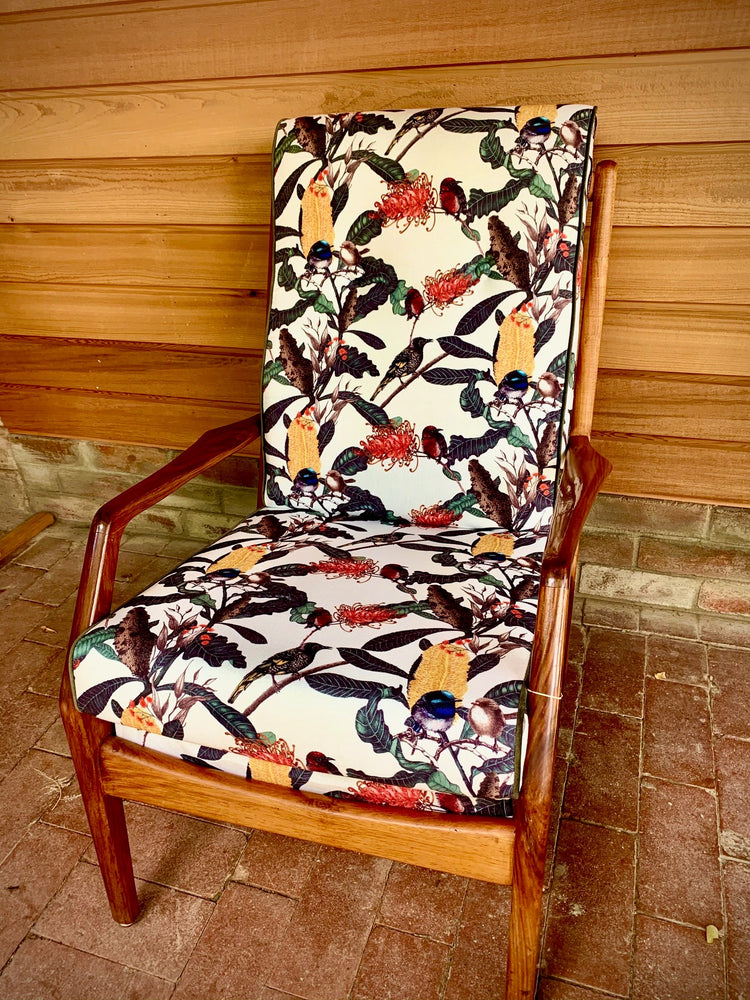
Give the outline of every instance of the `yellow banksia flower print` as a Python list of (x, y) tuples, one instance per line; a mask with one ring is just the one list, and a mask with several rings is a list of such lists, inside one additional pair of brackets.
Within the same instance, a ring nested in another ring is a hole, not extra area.
[(250, 571), (259, 560), (269, 552), (268, 547), (263, 545), (250, 545), (233, 549), (223, 557), (209, 566), (207, 572), (212, 572), (224, 569), (235, 569), (245, 573)]
[(498, 553), (508, 557), (512, 555), (514, 548), (514, 536), (508, 533), (490, 533), (484, 535), (472, 546), (472, 555), (479, 555), (485, 553)]
[(322, 179), (320, 173), (317, 178), (311, 181), (304, 193), (301, 202), (302, 220), (301, 246), (303, 254), (307, 257), (312, 246), (320, 240), (325, 240), (333, 247), (335, 237), (332, 217), (331, 190), (328, 184)]
[(447, 691), (453, 694), (458, 703), (466, 693), (468, 680), (468, 673), (471, 655), (462, 643), (449, 641), (432, 646), (423, 652), (420, 663), (408, 687), (408, 701), (411, 708), (425, 693), (433, 691)]
[(293, 480), (301, 470), (307, 468), (313, 469), (320, 476), (321, 464), (318, 443), (317, 426), (315, 420), (301, 413), (291, 423), (288, 430), (288, 473)]
[(495, 380), (498, 385), (509, 371), (522, 370), (531, 379), (534, 368), (534, 345), (535, 323), (523, 305), (520, 310), (512, 310), (499, 327), (499, 334), (493, 372)]

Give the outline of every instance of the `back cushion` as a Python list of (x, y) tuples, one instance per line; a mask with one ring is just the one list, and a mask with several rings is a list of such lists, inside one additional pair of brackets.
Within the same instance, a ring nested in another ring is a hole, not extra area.
[(592, 106), (509, 106), (486, 108), (437, 108), (303, 117), (280, 122), (275, 140), (275, 256), (263, 381), (266, 504), (436, 526), (538, 529), (552, 503), (570, 393), (576, 337), (583, 219), (594, 122)]

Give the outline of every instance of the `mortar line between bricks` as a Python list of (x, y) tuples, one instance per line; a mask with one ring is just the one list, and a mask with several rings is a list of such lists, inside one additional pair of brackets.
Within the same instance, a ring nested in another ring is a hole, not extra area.
[[(444, 1000), (453, 970), (453, 962), (463, 921), (464, 913), (466, 906), (466, 901), (468, 896), (469, 880), (467, 880), (465, 885), (463, 894), (456, 921), (453, 939), (449, 946), (449, 959), (439, 993), (439, 1000)], [(382, 894), (377, 913), (379, 914), (382, 903)], [(385, 893), (388, 879), (382, 892)], [(392, 868), (387, 878), (390, 879)]]
[(656, 780), (666, 784), (683, 787), (693, 788), (705, 792), (715, 798), (717, 798), (717, 791), (715, 787), (711, 788), (706, 786), (684, 781), (680, 781), (659, 775), (653, 774), (650, 772), (644, 771), (641, 778)]
[(581, 988), (590, 991), (594, 1000), (598, 997), (609, 998), (613, 1000), (627, 1000), (628, 995), (615, 993), (607, 990), (603, 990), (572, 979), (556, 976), (544, 977), (551, 982), (557, 982)]

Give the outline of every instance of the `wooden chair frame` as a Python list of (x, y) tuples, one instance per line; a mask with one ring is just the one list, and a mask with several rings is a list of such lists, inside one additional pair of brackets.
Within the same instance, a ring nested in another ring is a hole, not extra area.
[[(540, 941), (541, 902), (551, 802), (559, 704), (565, 663), (579, 538), (586, 516), (611, 465), (592, 448), (589, 439), (598, 365), (617, 165), (608, 160), (597, 167), (588, 242), (588, 261), (571, 435), (543, 563), (528, 695), (529, 730), (522, 786), (512, 819), (422, 813), (345, 801), (254, 782), (219, 771), (200, 768), (114, 736), (114, 725), (76, 710), (68, 669), (63, 674), (60, 708), (113, 917), (124, 926), (135, 921), (139, 911), (122, 800), (127, 799), (163, 807), (206, 819), (226, 821), (496, 883), (512, 885), (506, 1000), (531, 999), (535, 991)], [(110, 612), (118, 553), (123, 530), (132, 519), (205, 470), (246, 446), (261, 435), (260, 416), (256, 415), (207, 433), (169, 464), (100, 508), (90, 530), (72, 628), (71, 643), (89, 626)]]

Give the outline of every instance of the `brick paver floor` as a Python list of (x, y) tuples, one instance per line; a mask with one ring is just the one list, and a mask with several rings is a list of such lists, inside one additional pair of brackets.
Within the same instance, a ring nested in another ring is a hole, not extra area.
[[(0, 654), (0, 998), (60, 1000), (492, 1000), (503, 996), (509, 889), (266, 834), (213, 824), (135, 804), (126, 807), (143, 914), (133, 928), (120, 928), (110, 918), (57, 711), (56, 696), (84, 539), (82, 532), (55, 525), (0, 569)], [(574, 624), (564, 698), (545, 903), (546, 925), (539, 996), (543, 1000), (743, 1000), (750, 991), (750, 650), (658, 633)], [(120, 566), (118, 599), (142, 588), (190, 551), (190, 544), (133, 536), (126, 542)]]

